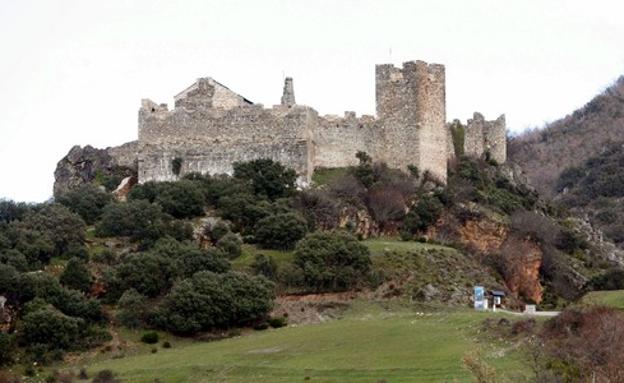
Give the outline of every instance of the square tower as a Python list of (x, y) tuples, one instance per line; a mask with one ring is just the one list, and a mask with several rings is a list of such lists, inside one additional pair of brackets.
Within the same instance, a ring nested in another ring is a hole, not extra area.
[(409, 165), (416, 165), (422, 172), (426, 172), (445, 184), (447, 177), (447, 155), (448, 149), (446, 125), (445, 94), (445, 67), (439, 64), (429, 64), (423, 61), (411, 61), (403, 64), (402, 68), (397, 68), (390, 64), (376, 65), (376, 106), (377, 114), (384, 131), (385, 150), (380, 151), (380, 158), (391, 166), (405, 169)]

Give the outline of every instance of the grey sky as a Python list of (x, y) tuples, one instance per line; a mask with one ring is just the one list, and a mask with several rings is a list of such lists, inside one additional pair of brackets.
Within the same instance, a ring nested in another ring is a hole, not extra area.
[(374, 114), (374, 64), (390, 62), (398, 64), (415, 58), (447, 65), (447, 118), (466, 120), (476, 109), (492, 119), (505, 112), (510, 130), (516, 132), (561, 117), (580, 106), (624, 72), (624, 24), (621, 20), (624, 8), (622, 1), (513, 0), (385, 1), (155, 1), (15, 1), (0, 0), (0, 176), (0, 197), (37, 202), (50, 197), (55, 164), (74, 144), (106, 147), (137, 139), (137, 111), (142, 97), (172, 104), (172, 96), (201, 76), (210, 76), (253, 101), (269, 106), (279, 103), (284, 73), (293, 77), (298, 103), (312, 106), (323, 114), (341, 114), (346, 110), (354, 110), (359, 114)]

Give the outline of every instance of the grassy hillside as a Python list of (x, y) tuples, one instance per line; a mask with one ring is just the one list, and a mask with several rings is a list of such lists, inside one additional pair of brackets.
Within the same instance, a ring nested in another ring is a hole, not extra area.
[(624, 290), (616, 290), (612, 291), (596, 291), (590, 292), (583, 297), (582, 303), (588, 304), (603, 305), (619, 309), (624, 310)]
[(509, 376), (521, 370), (520, 358), (511, 345), (491, 342), (479, 330), (484, 319), (496, 315), (465, 311), (443, 311), (428, 309), (423, 313), (417, 311), (394, 307), (390, 310), (374, 304), (359, 302), (349, 311), (344, 319), (320, 324), (270, 330), (216, 342), (179, 345), (174, 343), (172, 349), (161, 349), (155, 354), (147, 353), (136, 356), (97, 362), (86, 366), (90, 372), (111, 369), (127, 382), (152, 382), (156, 379), (167, 382), (209, 382), (216, 381), (239, 382), (290, 382), (307, 380), (318, 382), (373, 382), (385, 379), (392, 382), (414, 382), (471, 381), (469, 373), (463, 368), (462, 358), (466, 353), (481, 349), (486, 360)]

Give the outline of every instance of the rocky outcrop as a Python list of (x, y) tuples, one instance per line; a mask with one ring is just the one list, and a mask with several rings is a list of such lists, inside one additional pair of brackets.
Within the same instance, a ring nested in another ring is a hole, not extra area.
[(84, 147), (74, 146), (65, 157), (58, 162), (55, 172), (54, 194), (55, 196), (84, 184), (96, 181), (102, 183), (109, 181), (113, 183), (111, 189), (115, 189), (121, 180), (127, 177), (137, 176), (137, 164), (138, 142), (133, 141), (120, 146), (98, 149), (88, 145)]

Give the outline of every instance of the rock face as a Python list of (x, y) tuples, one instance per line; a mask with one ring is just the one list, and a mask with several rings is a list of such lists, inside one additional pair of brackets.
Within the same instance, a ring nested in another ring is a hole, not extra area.
[(76, 146), (72, 147), (68, 154), (58, 162), (55, 172), (54, 195), (56, 196), (81, 185), (95, 181), (100, 181), (109, 180), (114, 183), (117, 180), (112, 189), (116, 188), (119, 182), (126, 177), (137, 176), (137, 161), (138, 145), (137, 141), (133, 141), (120, 146), (103, 149), (97, 149), (88, 145), (84, 147)]

